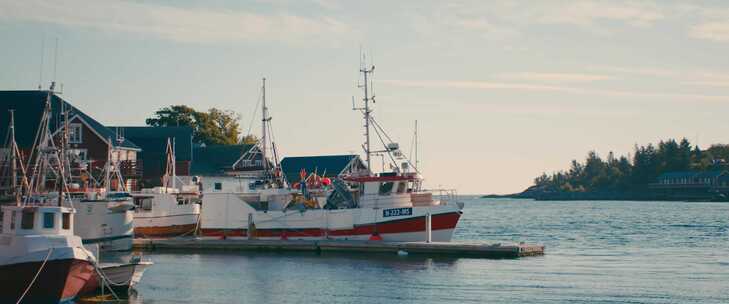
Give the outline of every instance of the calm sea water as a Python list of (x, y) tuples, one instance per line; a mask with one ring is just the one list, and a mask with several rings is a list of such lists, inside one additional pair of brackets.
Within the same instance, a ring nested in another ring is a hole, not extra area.
[(227, 253), (188, 254), (146, 253), (156, 264), (146, 272), (134, 303), (479, 303), (729, 303), (729, 203), (638, 202), (537, 202), (526, 200), (498, 200), (471, 198), (466, 201), (465, 213), (454, 236), (456, 241), (521, 241), (546, 244), (546, 256), (507, 260), (494, 260), (463, 258), (430, 258), (388, 255), (378, 256), (366, 255)]

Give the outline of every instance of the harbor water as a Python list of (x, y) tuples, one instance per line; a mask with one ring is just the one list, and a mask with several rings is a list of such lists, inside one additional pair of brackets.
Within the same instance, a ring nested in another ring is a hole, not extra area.
[(136, 295), (129, 299), (133, 303), (486, 303), (729, 303), (729, 203), (561, 201), (541, 202), (526, 200), (484, 199), (466, 198), (465, 212), (453, 241), (505, 242), (520, 241), (547, 245), (545, 256), (506, 260), (437, 257), (429, 258), (411, 255), (252, 253), (206, 253), (202, 254), (157, 252), (144, 253), (156, 264), (146, 272)]

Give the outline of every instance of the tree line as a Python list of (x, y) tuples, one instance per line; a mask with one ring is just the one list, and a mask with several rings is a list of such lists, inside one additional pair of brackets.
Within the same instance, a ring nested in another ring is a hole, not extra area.
[(237, 113), (229, 110), (223, 110), (215, 108), (211, 108), (207, 111), (198, 111), (191, 107), (184, 105), (172, 105), (156, 111), (152, 117), (146, 119), (146, 125), (157, 127), (184, 126), (192, 127), (193, 133), (193, 142), (197, 144), (214, 145), (233, 145), (241, 143), (248, 144), (253, 144), (257, 142), (257, 138), (252, 135), (241, 136), (239, 123), (240, 117)]
[(729, 145), (717, 144), (711, 146), (705, 150), (691, 144), (686, 138), (679, 141), (672, 139), (661, 141), (656, 145), (635, 146), (632, 156), (616, 156), (611, 151), (604, 160), (594, 151), (589, 152), (584, 162), (573, 160), (569, 169), (549, 174), (544, 173), (534, 180), (534, 186), (529, 189), (553, 192), (618, 192), (646, 190), (648, 185), (655, 182), (661, 174), (674, 171), (701, 171), (726, 169), (726, 160), (729, 160)]

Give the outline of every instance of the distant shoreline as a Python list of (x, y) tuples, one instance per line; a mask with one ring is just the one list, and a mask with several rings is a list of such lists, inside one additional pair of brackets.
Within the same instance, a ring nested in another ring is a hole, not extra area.
[(718, 194), (695, 195), (691, 196), (681, 195), (671, 195), (637, 192), (538, 192), (525, 192), (501, 195), (497, 194), (490, 194), (479, 196), (483, 198), (510, 199), (532, 199), (538, 201), (576, 201), (580, 200), (591, 201), (676, 201), (699, 202), (729, 202), (729, 198)]

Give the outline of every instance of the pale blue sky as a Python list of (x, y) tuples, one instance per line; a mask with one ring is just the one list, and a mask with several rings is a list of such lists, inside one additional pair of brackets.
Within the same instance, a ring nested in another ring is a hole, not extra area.
[(361, 152), (361, 116), (351, 110), (351, 96), (361, 94), (356, 87), (360, 45), (376, 64), (376, 117), (408, 152), (415, 118), (419, 120), (422, 168), (429, 186), (454, 187), (465, 193), (507, 193), (525, 189), (538, 174), (566, 168), (572, 158), (582, 159), (587, 151), (629, 153), (636, 142), (641, 144), (671, 137), (686, 137), (703, 145), (729, 140), (729, 5), (724, 1), (493, 1), (200, 1), (0, 1), (0, 89), (34, 89), (39, 84), (41, 44), (45, 38), (44, 83), (53, 78), (53, 45), (58, 37), (60, 46), (56, 79), (64, 84), (64, 97), (108, 125), (141, 125), (154, 110), (170, 104), (188, 104), (199, 109), (215, 107), (241, 112), (241, 125), (246, 129), (259, 93), (260, 77), (267, 77), (277, 143), (285, 155)]

